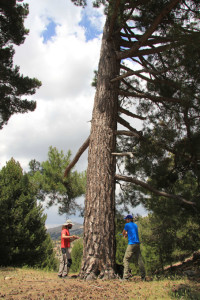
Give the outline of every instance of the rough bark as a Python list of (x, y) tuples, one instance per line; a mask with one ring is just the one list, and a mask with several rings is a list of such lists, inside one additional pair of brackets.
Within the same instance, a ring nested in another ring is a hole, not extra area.
[(111, 83), (110, 80), (119, 74), (120, 65), (120, 61), (117, 61), (115, 53), (117, 52), (118, 46), (116, 42), (119, 38), (110, 39), (109, 32), (110, 25), (108, 17), (104, 27), (104, 29), (99, 64), (97, 86), (95, 97), (91, 126), (90, 140), (88, 158), (87, 181), (87, 185), (85, 205), (84, 228), (84, 245), (82, 265), (80, 273), (80, 277), (87, 280), (94, 279), (98, 276), (106, 278), (115, 278), (115, 272), (114, 270), (115, 266), (115, 181), (114, 177), (115, 173), (115, 156), (111, 154), (115, 152), (116, 138), (115, 132), (117, 128), (118, 94), (118, 83)]

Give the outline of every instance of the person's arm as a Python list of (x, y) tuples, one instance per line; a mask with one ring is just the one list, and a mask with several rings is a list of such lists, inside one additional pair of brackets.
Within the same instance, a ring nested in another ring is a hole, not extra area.
[(79, 239), (79, 237), (74, 235), (73, 236), (69, 236), (64, 234), (62, 234), (62, 238), (67, 239), (76, 240), (74, 239)]
[(122, 233), (125, 238), (128, 236), (127, 233), (128, 232), (124, 229)]

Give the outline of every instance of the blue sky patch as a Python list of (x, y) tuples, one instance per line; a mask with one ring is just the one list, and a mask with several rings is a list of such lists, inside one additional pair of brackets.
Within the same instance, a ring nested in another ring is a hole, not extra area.
[(88, 17), (88, 15), (83, 11), (82, 15), (82, 19), (79, 23), (79, 25), (85, 29), (86, 41), (92, 40), (98, 36), (102, 31), (102, 29), (99, 30), (93, 25)]
[(50, 39), (51, 41), (52, 37), (56, 35), (56, 28), (57, 24), (51, 19), (49, 19), (49, 22), (46, 28), (42, 33), (41, 35), (43, 38), (43, 42), (46, 44)]

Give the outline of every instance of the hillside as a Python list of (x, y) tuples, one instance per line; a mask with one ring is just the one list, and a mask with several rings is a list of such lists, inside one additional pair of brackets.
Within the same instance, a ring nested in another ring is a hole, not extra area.
[[(62, 226), (61, 224), (60, 226), (52, 228), (47, 229), (47, 231), (50, 235), (52, 240), (56, 240), (60, 239)], [(81, 236), (83, 233), (83, 225), (78, 223), (74, 222), (74, 224), (71, 230), (70, 229), (70, 234), (73, 235), (77, 235)]]

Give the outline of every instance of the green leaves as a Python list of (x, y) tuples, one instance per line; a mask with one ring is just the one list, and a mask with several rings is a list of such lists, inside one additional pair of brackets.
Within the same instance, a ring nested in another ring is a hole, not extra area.
[(14, 265), (21, 266), (25, 264), (32, 266), (44, 266), (47, 259), (51, 261), (52, 265), (48, 265), (49, 268), (54, 268), (55, 264), (55, 260), (53, 250), (51, 254), (51, 258), (47, 258), (48, 253), (46, 251), (47, 246), (46, 242), (48, 239), (48, 249), (52, 249), (52, 245), (49, 240), (49, 236), (47, 235), (45, 226), (46, 216), (44, 215), (42, 206), (37, 204), (37, 197), (36, 199), (37, 190), (32, 185), (27, 174), (23, 174), (20, 164), (13, 159), (12, 158), (0, 172), (0, 228), (1, 226), (0, 237), (1, 241), (0, 248), (0, 265)]
[(77, 171), (71, 172), (68, 176), (64, 178), (64, 172), (66, 168), (70, 162), (71, 153), (69, 150), (65, 156), (62, 150), (59, 152), (56, 148), (50, 147), (48, 154), (48, 160), (41, 163), (37, 162), (33, 160), (29, 163), (30, 169), (29, 175), (32, 183), (35, 188), (38, 192), (38, 199), (42, 200), (46, 200), (48, 206), (52, 206), (54, 204), (58, 204), (60, 214), (69, 213), (69, 214), (73, 213), (77, 210), (81, 210), (81, 206), (77, 204), (75, 199), (85, 193), (86, 179), (86, 173), (84, 172), (78, 173)]
[(15, 1), (1, 1), (0, 6), (1, 13), (0, 18), (0, 76), (1, 80), (0, 87), (0, 130), (6, 124), (11, 116), (15, 113), (24, 113), (30, 111), (34, 111), (36, 107), (36, 103), (37, 102), (25, 99), (22, 100), (21, 97), (25, 95), (31, 95), (35, 94), (37, 88), (41, 87), (41, 83), (38, 79), (34, 78), (25, 77), (19, 73), (19, 66), (13, 66), (13, 57), (15, 52), (13, 45), (19, 45), (23, 43), (25, 39), (25, 35), (28, 35), (28, 30), (24, 26), (24, 20), (28, 14), (28, 4), (20, 4)]

